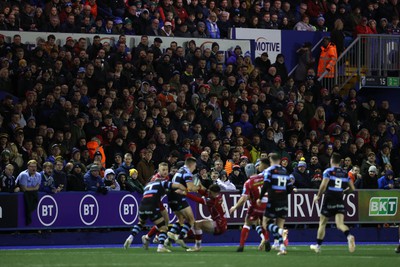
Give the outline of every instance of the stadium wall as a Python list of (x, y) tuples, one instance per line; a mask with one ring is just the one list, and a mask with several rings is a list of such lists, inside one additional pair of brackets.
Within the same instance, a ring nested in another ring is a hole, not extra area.
[[(26, 218), (23, 193), (0, 193), (0, 231), (11, 230), (53, 229), (118, 228), (128, 227), (138, 221), (138, 206), (142, 196), (139, 194), (120, 191), (121, 192), (110, 192), (106, 195), (86, 192), (68, 192), (51, 195), (39, 194), (39, 201), (37, 209), (31, 213), (32, 223), (28, 225), (25, 224)], [(395, 223), (400, 221), (399, 190), (359, 190), (343, 196), (347, 207), (346, 221), (353, 223)], [(316, 190), (300, 190), (288, 196), (289, 208), (287, 223), (301, 226), (318, 223), (322, 202), (314, 203), (313, 200)], [(223, 195), (223, 205), (229, 225), (241, 225), (249, 206), (248, 202), (231, 215), (228, 212), (229, 208), (235, 204), (240, 199), (240, 193), (226, 191)], [(197, 219), (209, 218), (207, 208), (202, 205), (189, 201)], [(169, 208), (165, 198), (163, 198), (164, 205), (169, 212), (171, 222), (175, 222), (176, 218)]]

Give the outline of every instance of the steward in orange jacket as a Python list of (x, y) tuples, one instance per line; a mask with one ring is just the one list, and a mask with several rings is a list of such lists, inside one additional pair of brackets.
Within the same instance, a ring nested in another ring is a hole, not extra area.
[(322, 77), (323, 73), (327, 71), (327, 74), (323, 77), (326, 78), (334, 78), (335, 73), (335, 69), (334, 67), (338, 58), (337, 57), (337, 52), (335, 44), (330, 42), (330, 38), (329, 37), (325, 37), (323, 41), (323, 46), (321, 46), (321, 52), (318, 65), (318, 74), (317, 72), (318, 77)]

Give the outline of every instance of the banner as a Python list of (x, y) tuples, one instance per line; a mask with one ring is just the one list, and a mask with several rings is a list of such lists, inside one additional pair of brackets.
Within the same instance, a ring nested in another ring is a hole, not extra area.
[[(39, 202), (37, 208), (32, 214), (32, 221), (31, 225), (25, 225), (25, 207), (22, 193), (0, 193), (0, 230), (25, 229), (60, 228), (123, 227), (128, 227), (138, 222), (138, 208), (142, 196), (139, 194), (120, 191), (122, 192), (110, 192), (106, 195), (88, 192), (68, 192), (51, 195), (39, 194)], [(383, 222), (388, 223), (400, 221), (399, 200), (400, 190), (361, 190), (344, 195), (344, 201), (346, 209), (345, 221), (355, 223), (370, 223)], [(288, 217), (286, 221), (289, 224), (318, 224), (324, 196), (317, 204), (312, 201), (317, 190), (299, 190), (299, 192), (288, 195)], [(247, 202), (230, 215), (228, 210), (239, 201), (241, 194), (234, 192), (224, 192), (222, 197), (225, 216), (230, 225), (242, 225), (250, 203)], [(189, 201), (196, 219), (202, 219), (209, 218), (208, 210), (205, 206)], [(177, 218), (168, 207), (166, 196), (161, 200), (168, 211), (171, 222), (176, 222)]]
[(259, 57), (262, 53), (267, 52), (272, 63), (274, 63), (277, 55), (282, 53), (282, 48), (281, 31), (279, 30), (254, 29), (243, 28), (232, 28), (232, 36), (236, 39), (241, 40), (246, 39), (253, 40), (254, 42), (253, 54), (253, 58)]
[[(285, 222), (289, 224), (306, 223), (318, 223), (324, 197), (317, 203), (313, 203), (314, 195), (318, 192), (315, 190), (302, 190), (299, 192), (288, 195), (288, 216)], [(249, 208), (250, 202), (248, 201), (241, 207), (237, 209), (233, 214), (229, 214), (229, 208), (236, 204), (241, 196), (239, 193), (223, 193), (223, 207), (225, 211), (225, 216), (228, 220), (228, 224), (243, 224), (247, 211)], [(344, 200), (347, 210), (347, 214), (345, 214), (345, 220), (347, 221), (354, 222), (358, 220), (358, 213), (357, 209), (358, 201), (356, 193), (353, 193), (344, 195)], [(208, 218), (209, 214), (206, 207), (199, 205), (196, 219)], [(334, 218), (330, 219), (334, 221)]]
[(358, 211), (359, 209), (359, 221), (364, 222), (378, 222), (400, 222), (400, 211), (399, 202), (400, 192), (397, 190), (383, 190), (381, 191), (362, 191), (358, 192), (359, 202)]

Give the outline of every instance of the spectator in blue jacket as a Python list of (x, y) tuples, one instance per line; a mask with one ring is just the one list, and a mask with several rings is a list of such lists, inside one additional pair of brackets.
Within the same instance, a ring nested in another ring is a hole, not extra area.
[(39, 190), (40, 192), (44, 192), (48, 194), (56, 193), (58, 192), (56, 186), (55, 188), (55, 184), (53, 176), (53, 164), (50, 162), (45, 162), (43, 165), (43, 171), (40, 172), (41, 180), (41, 182)]
[(210, 37), (211, 38), (216, 39), (220, 39), (220, 32), (219, 28), (217, 24), (217, 15), (213, 12), (211, 12), (207, 20), (206, 21), (207, 32), (209, 33)]
[(394, 176), (394, 172), (391, 170), (387, 170), (385, 174), (385, 175), (378, 179), (378, 188), (381, 189), (392, 189), (394, 186), (394, 182), (393, 178)]
[(104, 184), (103, 180), (100, 175), (100, 167), (97, 165), (92, 165), (87, 173), (85, 174), (84, 179), (87, 191), (93, 191), (97, 192), (101, 190), (101, 188), (104, 188)]

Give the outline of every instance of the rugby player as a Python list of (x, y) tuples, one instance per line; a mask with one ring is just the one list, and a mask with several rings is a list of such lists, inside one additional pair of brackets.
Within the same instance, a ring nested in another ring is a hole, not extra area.
[(223, 201), (220, 193), (221, 189), (217, 184), (212, 184), (207, 190), (203, 189), (199, 189), (198, 193), (203, 196), (201, 197), (191, 194), (186, 194), (187, 198), (188, 198), (207, 207), (211, 216), (211, 219), (204, 219), (195, 221), (194, 225), (193, 232), (195, 236), (195, 246), (186, 250), (189, 252), (196, 252), (201, 250), (202, 234), (203, 232), (210, 233), (216, 235), (220, 235), (224, 233), (227, 229), (227, 221), (225, 217), (225, 213), (222, 204)]
[(285, 220), (288, 212), (288, 199), (287, 195), (292, 191), (296, 191), (293, 185), (294, 181), (290, 179), (285, 168), (280, 165), (280, 157), (276, 154), (271, 154), (269, 157), (270, 163), (270, 167), (263, 171), (264, 181), (257, 203), (260, 206), (265, 195), (268, 191), (268, 203), (267, 203), (263, 219), (263, 228), (279, 238), (279, 250), (278, 255), (287, 255), (286, 247), (283, 242), (287, 238), (288, 230), (283, 229)]
[[(135, 236), (142, 230), (145, 225), (146, 220), (149, 219), (157, 226), (160, 232), (159, 236), (160, 244), (158, 245), (157, 252), (171, 252), (169, 249), (165, 248), (163, 243), (167, 237), (166, 231), (167, 233), (168, 228), (160, 211), (159, 204), (162, 197), (166, 194), (167, 190), (172, 191), (175, 189), (179, 189), (185, 192), (186, 188), (181, 184), (174, 184), (170, 182), (166, 181), (155, 181), (147, 184), (144, 189), (143, 197), (139, 206), (139, 222), (133, 228), (130, 235), (126, 240), (124, 244), (125, 249), (129, 248)], [(181, 193), (183, 194), (183, 192), (176, 191), (176, 194)]]
[[(151, 178), (150, 182), (161, 181), (168, 181), (169, 179), (169, 175), (168, 164), (164, 162), (161, 162), (158, 166), (158, 170), (156, 174)], [(157, 225), (154, 225), (147, 234), (142, 236), (142, 241), (144, 249), (146, 249), (147, 251), (150, 242), (150, 238), (157, 234), (157, 239), (156, 237), (154, 243), (159, 243), (158, 236), (159, 231)], [(169, 217), (168, 212), (165, 208), (162, 202), (160, 201), (159, 205), (160, 211), (164, 219), (165, 225), (168, 226), (169, 222)]]
[[(171, 191), (168, 195), (168, 203), (171, 210), (175, 213), (178, 218), (178, 222), (173, 224), (173, 225), (168, 233), (168, 238), (173, 240), (183, 248), (188, 249), (189, 247), (184, 243), (183, 239), (187, 234), (189, 230), (193, 227), (195, 221), (192, 209), (186, 200), (186, 196)], [(172, 184), (180, 184), (184, 186), (187, 191), (192, 192), (197, 192), (199, 186), (194, 185), (193, 180), (193, 176), (192, 172), (196, 169), (196, 159), (193, 157), (188, 157), (185, 161), (184, 166), (180, 168), (174, 176), (172, 180)], [(165, 245), (170, 245), (170, 239), (165, 239)]]
[(350, 230), (344, 223), (344, 215), (346, 211), (343, 200), (343, 193), (349, 189), (352, 191), (356, 190), (352, 181), (348, 176), (348, 173), (340, 167), (341, 157), (339, 153), (333, 153), (330, 160), (331, 167), (327, 169), (323, 172), (323, 179), (317, 194), (314, 198), (314, 202), (317, 203), (323, 194), (325, 193), (322, 207), (317, 235), (317, 244), (313, 245), (310, 245), (310, 249), (318, 253), (321, 251), (321, 246), (325, 236), (325, 231), (326, 225), (330, 217), (335, 217), (336, 227), (346, 235), (348, 242), (348, 248), (351, 253), (355, 251), (355, 240), (354, 236), (350, 234)]
[[(236, 252), (243, 252), (245, 243), (248, 237), (249, 232), (252, 225), (255, 225), (257, 233), (261, 236), (261, 242), (259, 246), (259, 250), (263, 250), (270, 251), (271, 247), (269, 241), (269, 235), (267, 231), (263, 229), (261, 225), (263, 216), (268, 200), (267, 193), (262, 198), (261, 204), (258, 204), (257, 201), (260, 197), (260, 193), (264, 182), (264, 177), (262, 173), (258, 174), (251, 175), (249, 179), (245, 183), (243, 189), (242, 196), (235, 205), (230, 208), (229, 212), (231, 214), (240, 207), (248, 200), (250, 200), (250, 205), (247, 211), (243, 227), (241, 231), (240, 240), (240, 244)], [(264, 159), (258, 162), (258, 172), (263, 172), (268, 166), (268, 159)]]

